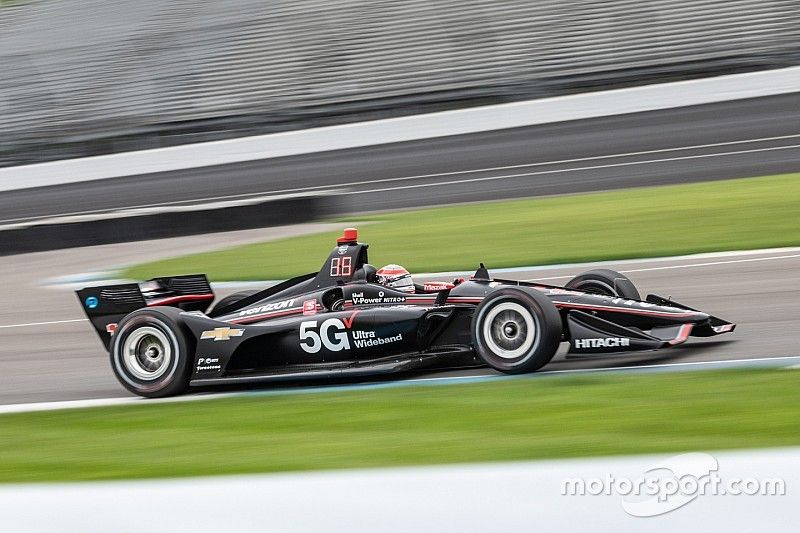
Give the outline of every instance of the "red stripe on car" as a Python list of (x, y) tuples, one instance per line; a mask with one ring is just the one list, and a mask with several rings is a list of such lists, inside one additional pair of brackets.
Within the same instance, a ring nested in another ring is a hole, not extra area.
[(192, 295), (182, 295), (164, 298), (157, 300), (152, 301), (148, 303), (148, 307), (153, 306), (168, 305), (185, 301), (194, 301), (211, 299), (215, 298), (213, 292), (208, 294)]
[(279, 311), (244, 317), (228, 320), (227, 322), (234, 324), (244, 324), (263, 320), (269, 318), (276, 318), (289, 315), (303, 313), (303, 308), (301, 307)]
[(666, 312), (616, 307), (582, 304), (563, 302), (558, 302), (554, 301), (553, 303), (559, 308), (580, 309), (585, 309), (601, 311), (617, 312), (652, 316), (669, 317), (691, 317), (703, 313), (689, 312)]
[(678, 334), (675, 339), (669, 341), (669, 345), (675, 345), (680, 344), (686, 341), (693, 330), (694, 324), (684, 324), (679, 330)]

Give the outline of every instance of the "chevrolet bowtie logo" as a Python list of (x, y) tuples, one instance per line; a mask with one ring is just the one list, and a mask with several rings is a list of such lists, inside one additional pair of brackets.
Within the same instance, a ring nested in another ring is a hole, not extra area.
[(208, 339), (212, 339), (215, 341), (225, 341), (230, 340), (231, 337), (240, 337), (244, 334), (244, 329), (234, 329), (227, 327), (221, 327), (213, 330), (203, 331), (200, 338), (204, 340)]

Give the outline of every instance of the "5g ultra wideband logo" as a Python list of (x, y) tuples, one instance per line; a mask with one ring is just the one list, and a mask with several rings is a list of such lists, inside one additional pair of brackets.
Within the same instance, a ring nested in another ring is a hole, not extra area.
[(318, 321), (305, 321), (301, 323), (299, 332), (301, 349), (308, 353), (318, 353), (323, 346), (328, 350), (333, 352), (351, 349), (350, 341), (347, 332), (352, 327), (354, 319), (358, 311), (354, 311), (349, 318), (342, 319), (334, 318), (330, 318), (323, 321), (318, 327)]

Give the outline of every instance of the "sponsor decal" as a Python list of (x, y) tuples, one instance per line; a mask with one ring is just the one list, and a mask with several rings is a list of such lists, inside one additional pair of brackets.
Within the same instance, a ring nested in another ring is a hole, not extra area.
[(455, 285), (451, 283), (443, 282), (426, 282), (423, 287), (425, 291), (433, 292), (436, 291), (441, 291), (451, 289), (455, 287)]
[(353, 342), (356, 348), (363, 348), (383, 345), (395, 342), (402, 341), (403, 337), (401, 333), (391, 337), (378, 337), (374, 331), (352, 331)]
[(219, 363), (219, 358), (202, 358), (202, 357), (198, 359), (198, 363), (196, 369), (198, 371), (216, 371), (221, 370), (221, 366)]
[(113, 336), (116, 331), (118, 324), (116, 323), (110, 323), (106, 325), (106, 332)]
[(402, 296), (385, 296), (385, 291), (379, 291), (376, 297), (365, 297), (363, 292), (355, 292), (351, 294), (351, 300), (354, 305), (363, 305), (387, 303), (402, 303), (406, 301), (406, 297)]
[(223, 327), (201, 332), (201, 340), (227, 341), (232, 337), (240, 337), (244, 334), (244, 329), (238, 329), (226, 327)]
[(389, 337), (379, 337), (376, 332), (367, 330), (352, 330), (358, 311), (354, 311), (349, 317), (344, 319), (330, 318), (321, 322), (315, 321), (305, 321), (301, 323), (299, 332), (300, 346), (303, 351), (314, 354), (319, 352), (323, 347), (329, 351), (335, 352), (357, 348), (364, 348), (383, 345), (403, 340), (402, 333)]
[(271, 311), (285, 309), (292, 306), (295, 300), (293, 299), (267, 304), (257, 307), (241, 311), (238, 316), (248, 316), (266, 313)]
[(318, 353), (323, 346), (329, 351), (336, 352), (350, 349), (351, 345), (346, 331), (352, 324), (355, 314), (350, 317), (348, 326), (344, 321), (337, 318), (331, 318), (324, 321), (318, 326), (318, 321), (305, 321), (301, 323), (299, 334), (301, 349), (308, 353)]
[(99, 301), (97, 297), (92, 296), (85, 298), (85, 304), (88, 309), (94, 309), (98, 307), (99, 303)]
[(307, 300), (303, 302), (303, 315), (306, 316), (315, 315), (317, 312), (317, 300)]
[(575, 348), (579, 349), (598, 348), (621, 347), (626, 347), (630, 346), (630, 338), (616, 337), (609, 337), (605, 338), (574, 339), (573, 341)]
[(557, 288), (550, 289), (546, 289), (548, 295), (575, 295), (580, 296), (586, 294), (584, 293), (578, 292), (565, 289)]
[(342, 245), (337, 248), (337, 253), (340, 255), (344, 255), (346, 254), (348, 250), (348, 246), (346, 245)]
[(616, 297), (610, 299), (611, 303), (615, 305), (624, 305), (637, 306), (645, 308), (655, 307), (655, 304), (649, 302), (641, 301), (626, 299)]

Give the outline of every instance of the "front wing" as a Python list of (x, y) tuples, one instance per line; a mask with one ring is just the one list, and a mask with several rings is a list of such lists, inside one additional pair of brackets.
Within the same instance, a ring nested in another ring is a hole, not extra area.
[[(627, 327), (579, 310), (572, 310), (567, 313), (566, 322), (570, 344), (569, 353), (576, 354), (610, 353), (659, 349), (683, 344), (690, 336), (705, 337), (732, 332), (736, 325), (711, 315), (703, 321), (655, 327), (647, 331), (632, 327)], [(648, 295), (646, 301), (658, 305), (668, 306), (693, 311), (697, 310), (668, 299), (655, 295)]]

